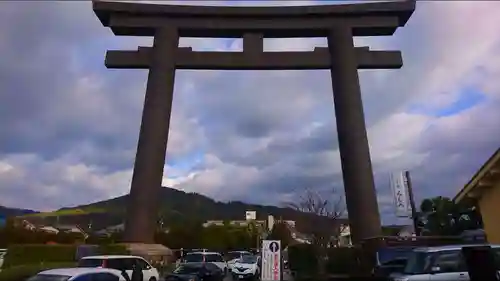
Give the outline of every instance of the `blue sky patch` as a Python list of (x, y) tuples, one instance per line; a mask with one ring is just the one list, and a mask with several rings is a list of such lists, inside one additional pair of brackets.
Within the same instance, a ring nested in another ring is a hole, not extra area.
[(410, 113), (416, 113), (423, 114), (438, 117), (443, 117), (455, 115), (466, 110), (471, 108), (483, 102), (487, 99), (485, 95), (477, 89), (471, 88), (466, 88), (461, 91), (459, 97), (452, 103), (448, 105), (441, 108), (436, 109), (432, 108), (428, 108), (424, 105), (416, 105), (410, 106)]

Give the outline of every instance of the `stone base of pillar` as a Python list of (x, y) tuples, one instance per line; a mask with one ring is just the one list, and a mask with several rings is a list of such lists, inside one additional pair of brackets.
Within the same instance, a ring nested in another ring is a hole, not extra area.
[(361, 271), (365, 274), (371, 274), (372, 269), (377, 265), (377, 259), (376, 254), (378, 250), (387, 246), (383, 238), (384, 237), (375, 237), (366, 239), (361, 242), (361, 246), (363, 255), (362, 263), (362, 267)]
[(131, 255), (140, 256), (153, 263), (160, 262), (170, 263), (175, 261), (174, 255), (172, 250), (165, 246), (161, 244), (156, 244), (134, 243), (122, 243), (123, 246), (124, 244)]

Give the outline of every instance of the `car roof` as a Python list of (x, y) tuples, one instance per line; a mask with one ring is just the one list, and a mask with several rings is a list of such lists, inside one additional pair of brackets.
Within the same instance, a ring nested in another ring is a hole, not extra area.
[(480, 244), (459, 244), (455, 245), (446, 245), (442, 246), (426, 247), (421, 247), (414, 249), (414, 251), (421, 252), (434, 252), (445, 251), (460, 250), (464, 247), (474, 247), (489, 246), (492, 248), (500, 248), (500, 245)]
[(252, 253), (250, 251), (240, 250), (238, 251), (231, 251), (227, 253)]
[(103, 268), (60, 268), (56, 269), (52, 269), (43, 271), (37, 274), (48, 275), (57, 275), (74, 276), (89, 273), (101, 273), (105, 272), (117, 274), (121, 274), (119, 273), (121, 272), (115, 269)]
[(202, 267), (208, 263), (205, 262), (192, 262), (188, 263), (184, 263), (180, 265), (182, 266), (191, 267)]
[(195, 254), (208, 255), (221, 255), (220, 253), (216, 252), (201, 252), (198, 251), (194, 252), (190, 252), (185, 255)]
[(125, 255), (97, 255), (95, 256), (88, 256), (80, 258), (82, 259), (120, 259), (130, 259), (134, 258), (143, 259), (143, 258), (139, 256)]

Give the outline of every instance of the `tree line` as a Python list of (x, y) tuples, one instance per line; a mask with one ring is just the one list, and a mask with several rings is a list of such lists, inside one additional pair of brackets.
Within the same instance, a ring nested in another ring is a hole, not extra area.
[[(166, 229), (158, 229), (155, 237), (156, 243), (162, 244), (173, 249), (188, 248), (205, 248), (223, 250), (250, 248), (258, 247), (259, 240), (265, 237), (265, 230), (254, 223), (244, 227), (227, 224), (203, 227), (202, 223), (197, 221), (184, 221), (184, 223), (173, 224)], [(418, 226), (422, 235), (431, 236), (452, 236), (459, 235), (465, 230), (478, 229), (483, 227), (480, 214), (472, 205), (458, 204), (446, 197), (435, 197), (423, 200), (418, 211)], [(11, 244), (41, 244), (52, 243), (67, 244), (76, 243), (99, 244), (109, 244), (121, 242), (123, 236), (121, 232), (112, 233), (104, 237), (91, 234), (86, 238), (79, 234), (59, 232), (57, 235), (40, 231), (32, 231), (16, 227), (9, 219), (7, 224), (4, 228), (0, 228), (0, 248), (4, 248)], [(308, 191), (296, 204), (291, 207), (299, 211), (313, 214), (317, 217), (328, 217), (332, 223), (343, 215), (343, 204), (338, 194), (328, 194), (329, 201), (322, 195)], [(338, 235), (332, 227), (318, 228), (318, 225), (326, 225), (311, 218), (308, 222), (314, 226), (312, 236), (318, 245), (318, 249), (322, 249), (332, 236)], [(277, 223), (267, 239), (281, 239), (285, 246), (292, 240), (289, 228), (285, 224)], [(384, 233), (384, 235), (397, 235), (397, 233)]]
[(418, 213), (418, 226), (421, 230), (421, 234), (425, 236), (453, 236), (462, 234), (462, 232), (467, 230), (482, 229), (483, 227), (481, 216), (478, 209), (472, 203), (457, 203), (447, 197), (438, 196), (436, 197), (424, 199), (421, 203)]
[[(167, 229), (158, 229), (155, 234), (155, 242), (166, 246), (172, 249), (199, 249), (203, 248), (221, 251), (256, 248), (260, 246), (260, 240), (266, 236), (270, 239), (281, 239), (286, 246), (292, 238), (289, 229), (284, 224), (278, 222), (270, 233), (266, 233), (266, 231), (255, 224), (250, 224), (247, 226), (236, 226), (226, 223), (223, 225), (213, 225), (204, 227), (201, 223), (187, 222), (184, 224), (173, 225)], [(34, 231), (8, 224), (5, 228), (0, 228), (0, 248), (4, 248), (14, 244), (47, 244), (51, 243), (64, 244), (112, 244), (121, 242), (123, 237), (123, 232), (113, 232), (106, 236), (100, 235), (96, 235), (91, 233), (84, 237), (81, 233), (67, 233), (63, 232), (55, 233), (49, 233), (38, 230)]]

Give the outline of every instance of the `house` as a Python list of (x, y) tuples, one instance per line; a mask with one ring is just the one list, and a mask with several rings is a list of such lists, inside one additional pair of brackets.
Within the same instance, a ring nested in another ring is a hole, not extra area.
[(33, 231), (37, 230), (37, 226), (36, 225), (32, 223), (27, 220), (21, 220), (20, 225), (21, 227), (31, 231)]
[(109, 236), (113, 234), (114, 233), (123, 232), (125, 228), (124, 224), (123, 223), (121, 224), (115, 225), (107, 227), (103, 229), (93, 232), (95, 235), (100, 236)]
[(264, 226), (267, 222), (264, 220), (256, 220), (252, 221), (242, 220), (232, 220), (228, 221), (220, 220), (210, 220), (203, 223), (203, 227), (216, 226), (222, 226), (226, 223), (227, 223), (232, 226), (237, 226), (244, 227), (249, 225), (252, 223), (254, 223), (260, 226)]
[(56, 225), (53, 227), (60, 231), (61, 232), (75, 234), (80, 234), (87, 239), (88, 235), (82, 228), (77, 225), (62, 225), (58, 224), (60, 225)]
[(391, 236), (408, 237), (415, 236), (415, 233), (413, 225), (387, 225), (389, 226), (384, 226), (382, 227), (384, 235), (385, 236)]
[(60, 230), (54, 227), (50, 226), (40, 226), (42, 227), (38, 227), (37, 230), (40, 231), (51, 234), (57, 234), (61, 231)]
[(311, 244), (312, 242), (312, 237), (309, 235), (304, 234), (296, 231), (296, 229), (292, 229), (294, 230), (291, 230), (291, 236), (293, 240), (297, 243), (302, 244)]
[(500, 212), (500, 147), (484, 164), (474, 175), (469, 181), (457, 194), (453, 200), (457, 203), (462, 203), (475, 206), (475, 208), (478, 208), (481, 216), (487, 241), (492, 244), (496, 244), (500, 243), (500, 224), (498, 224), (498, 215)]
[(350, 226), (348, 225), (341, 224), (340, 230), (340, 234), (338, 238), (338, 245), (341, 246), (351, 246), (352, 244), (352, 242), (350, 230)]

